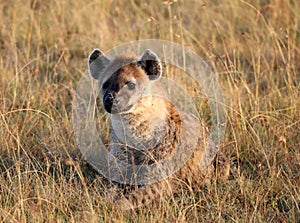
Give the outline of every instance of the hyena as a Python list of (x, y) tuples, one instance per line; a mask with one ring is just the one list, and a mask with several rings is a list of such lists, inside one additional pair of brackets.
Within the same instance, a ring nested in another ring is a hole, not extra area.
[[(174, 154), (178, 145), (183, 145), (184, 141), (189, 141), (184, 132), (183, 124), (187, 123), (191, 125), (198, 120), (187, 114), (181, 112), (168, 100), (163, 97), (154, 96), (153, 91), (164, 92), (156, 81), (162, 76), (162, 65), (161, 61), (153, 51), (147, 50), (139, 57), (133, 55), (125, 54), (111, 59), (98, 49), (94, 49), (91, 53), (88, 60), (89, 71), (92, 77), (98, 81), (98, 87), (103, 106), (110, 115), (112, 128), (111, 133), (111, 145), (109, 150), (111, 155), (113, 156), (121, 163), (136, 165), (152, 165), (166, 158), (172, 154), (180, 157), (184, 154)], [(153, 200), (159, 200), (166, 195), (170, 195), (185, 186), (192, 188), (197, 188), (210, 182), (214, 172), (214, 167), (213, 163), (207, 166), (205, 170), (200, 170), (200, 162), (206, 150), (205, 145), (208, 134), (205, 125), (201, 124), (197, 134), (198, 140), (196, 143), (196, 147), (188, 161), (173, 174), (166, 179), (146, 185), (140, 185), (134, 182), (126, 186), (119, 182), (111, 182), (112, 186), (106, 198), (119, 207), (124, 209), (133, 208)], [(224, 157), (221, 171), (225, 177), (229, 175), (229, 161)], [(113, 176), (117, 169), (111, 169), (109, 173)], [(180, 163), (173, 162), (174, 167)]]

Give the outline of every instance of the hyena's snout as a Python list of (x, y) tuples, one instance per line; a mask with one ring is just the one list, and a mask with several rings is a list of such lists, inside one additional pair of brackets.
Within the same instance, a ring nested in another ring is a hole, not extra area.
[(121, 92), (109, 92), (103, 96), (103, 103), (105, 110), (109, 113), (118, 113), (122, 111), (127, 107), (126, 104), (127, 104), (126, 101), (128, 100), (124, 100), (127, 98), (123, 95), (119, 93)]
[(113, 105), (114, 97), (111, 95), (105, 95), (103, 98), (103, 103), (104, 107), (107, 112), (111, 113), (111, 110)]
[(113, 110), (116, 110), (118, 105), (120, 101), (120, 99), (121, 98), (117, 97), (116, 93), (111, 92), (109, 93), (104, 95), (103, 98), (103, 103), (105, 108), (107, 112), (112, 113)]

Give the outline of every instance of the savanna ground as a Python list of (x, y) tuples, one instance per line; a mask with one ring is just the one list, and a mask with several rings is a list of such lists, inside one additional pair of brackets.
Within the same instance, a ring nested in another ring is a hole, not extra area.
[[(300, 222), (300, 32), (300, 4), (298, 0), (250, 0), (176, 1), (151, 1), (151, 4), (140, 1), (84, 0), (54, 1), (24, 0), (7, 1), (1, 0), (0, 6), (0, 221), (8, 222), (105, 222)], [(151, 38), (164, 39), (188, 46), (200, 55), (214, 70), (226, 97), (227, 109), (227, 128), (222, 148), (230, 157), (232, 169), (228, 182), (214, 181), (200, 192), (184, 191), (162, 202), (160, 207), (146, 205), (134, 211), (121, 212), (107, 207), (104, 200), (105, 180), (85, 162), (77, 148), (73, 134), (72, 121), (72, 101), (77, 83), (86, 69), (86, 59), (92, 48), (98, 47), (105, 51), (119, 44), (134, 40)]]

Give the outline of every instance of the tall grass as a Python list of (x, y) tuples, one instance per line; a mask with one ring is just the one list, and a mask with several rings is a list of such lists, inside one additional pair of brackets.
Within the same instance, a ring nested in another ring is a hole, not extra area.
[[(300, 66), (300, 3), (296, 0), (244, 0), (183, 1), (151, 1), (151, 4), (136, 0), (124, 1), (99, 0), (65, 1), (13, 0), (15, 1), (0, 1), (0, 159), (0, 220), (6, 222), (60, 222), (64, 221), (85, 222), (223, 222), (300, 222), (300, 215)], [(91, 49), (97, 47), (106, 50), (124, 42), (148, 38), (156, 38), (169, 40), (188, 46), (204, 58), (217, 74), (226, 98), (228, 126), (222, 148), (230, 156), (232, 169), (230, 179), (224, 183), (213, 180), (213, 184), (200, 192), (184, 191), (164, 200), (159, 207), (149, 205), (130, 212), (122, 212), (109, 208), (104, 201), (106, 181), (82, 159), (74, 140), (71, 117), (71, 103), (77, 83), (86, 68), (86, 59)]]

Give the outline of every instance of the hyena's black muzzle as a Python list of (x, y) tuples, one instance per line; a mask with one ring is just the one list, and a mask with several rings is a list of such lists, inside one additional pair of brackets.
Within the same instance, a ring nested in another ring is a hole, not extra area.
[(103, 103), (104, 107), (107, 112), (111, 113), (112, 108), (114, 101), (114, 96), (111, 94), (107, 94), (103, 96)]
[(116, 113), (120, 110), (119, 105), (121, 103), (119, 103), (121, 99), (119, 93), (120, 93), (119, 90), (120, 90), (118, 85), (116, 84), (109, 86), (108, 90), (107, 88), (103, 96), (103, 103), (105, 110), (109, 113)]
[(131, 104), (129, 99), (132, 98), (131, 92), (126, 88), (123, 87), (121, 90), (117, 89), (118, 90), (113, 90), (111, 89), (106, 91), (104, 95), (103, 96), (103, 104), (105, 109), (108, 113), (115, 114), (122, 112), (128, 111), (133, 105)]

